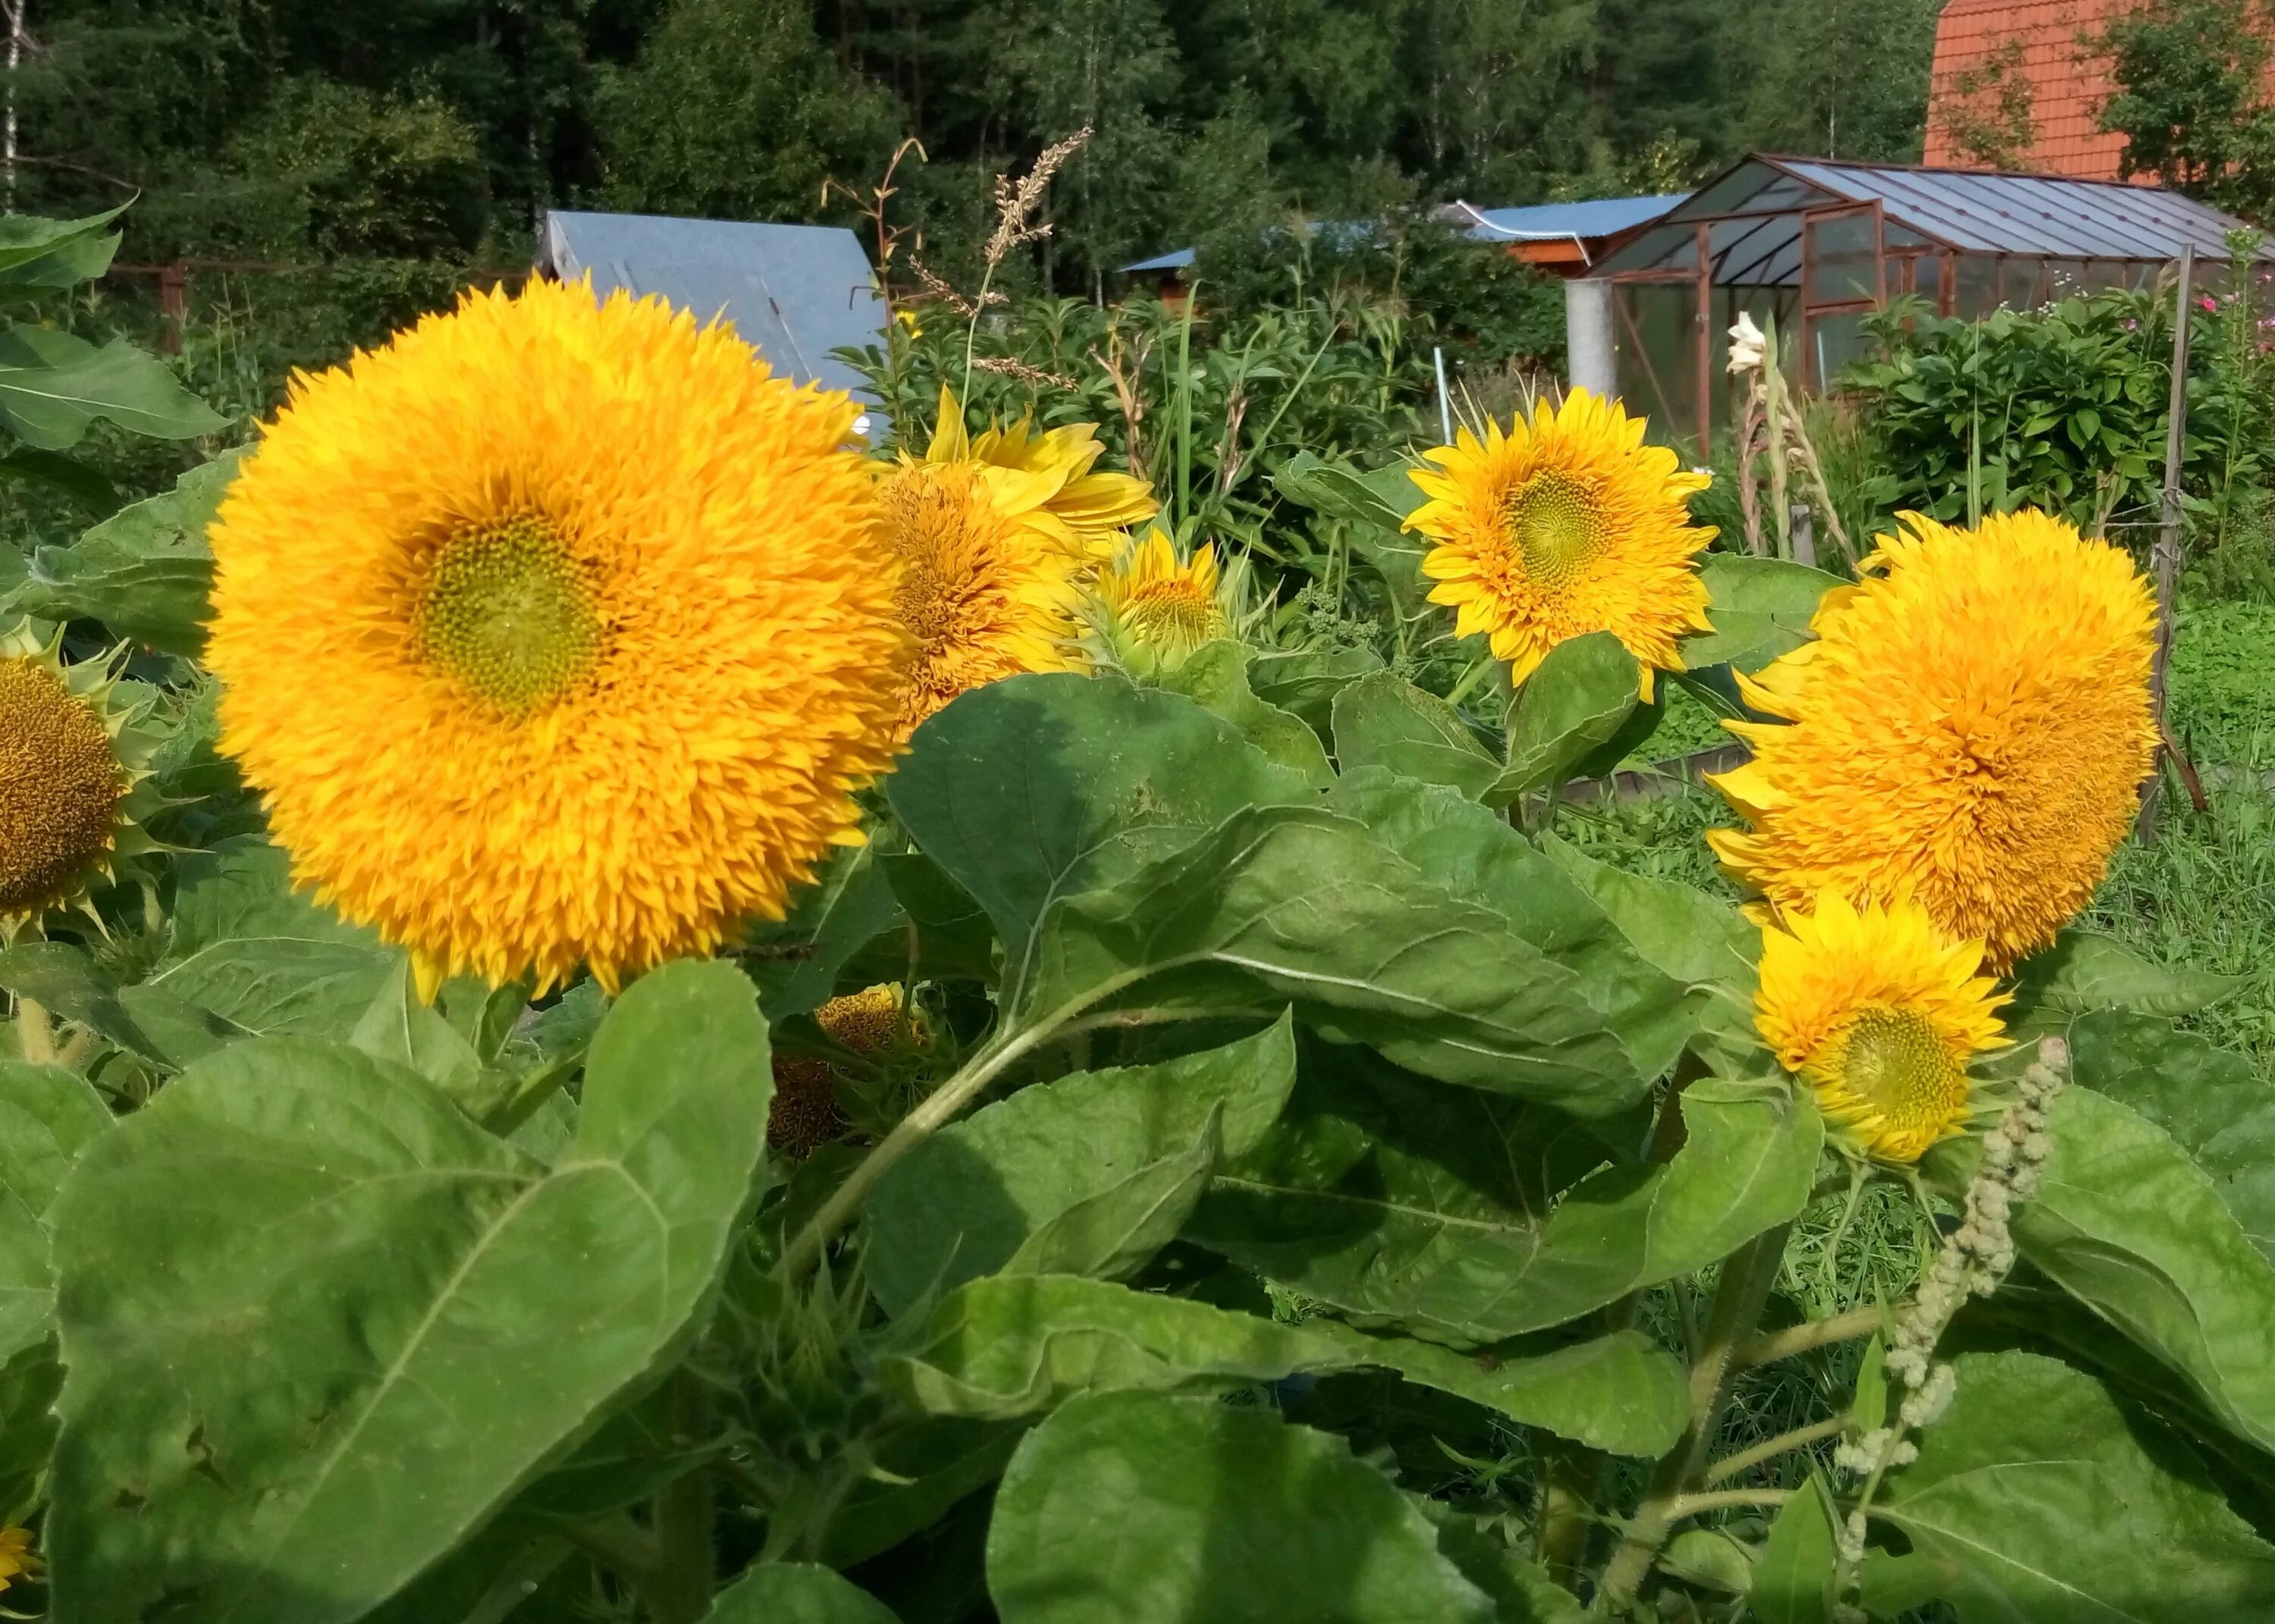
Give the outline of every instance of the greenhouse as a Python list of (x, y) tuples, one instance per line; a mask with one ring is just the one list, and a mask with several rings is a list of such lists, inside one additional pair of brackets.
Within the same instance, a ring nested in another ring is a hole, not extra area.
[[(2229, 237), (2242, 223), (2196, 201), (2153, 187), (2058, 178), (1847, 163), (1755, 155), (1708, 183), (1574, 287), (1576, 338), (1591, 317), (1610, 351), (1616, 389), (1680, 442), (1723, 426), (1729, 402), (1717, 382), (1723, 336), (1742, 311), (1799, 339), (1785, 351), (1798, 384), (1819, 391), (1866, 351), (1865, 317), (1897, 296), (1918, 296), (1943, 315), (1976, 316), (2003, 306), (2026, 309), (2072, 293), (2152, 285), (2185, 251), (2226, 264)], [(1575, 344), (1576, 368), (1587, 345)]]

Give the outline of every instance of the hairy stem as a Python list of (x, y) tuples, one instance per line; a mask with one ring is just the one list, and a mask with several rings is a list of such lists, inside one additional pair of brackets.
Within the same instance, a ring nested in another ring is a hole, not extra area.
[(28, 997), (18, 994), (16, 1023), (21, 1056), (28, 1063), (37, 1065), (54, 1065), (59, 1061), (51, 1018), (43, 1006)]
[(1592, 1605), (1599, 1614), (1615, 1614), (1636, 1596), (1670, 1530), (1677, 1504), (1704, 1462), (1737, 1370), (1735, 1353), (1757, 1324), (1778, 1272), (1791, 1225), (1778, 1226), (1742, 1247), (1726, 1261), (1712, 1306), (1703, 1348), (1690, 1372), (1690, 1421), (1674, 1448), (1658, 1463), (1646, 1494), (1606, 1567)]
[(1592, 1522), (1591, 1499), (1601, 1462), (1599, 1454), (1543, 1438), (1544, 1465), (1536, 1527), (1536, 1558), (1556, 1583), (1576, 1593)]
[(1849, 1424), (1850, 1416), (1846, 1414), (1794, 1429), (1727, 1457), (1710, 1467), (1701, 1480), (1709, 1485), (1735, 1477), (1772, 1459), (1843, 1431)]
[(1791, 1496), (1792, 1491), (1763, 1489), (1707, 1492), (1678, 1496), (1669, 1508), (1670, 1521), (1680, 1521), (1713, 1510), (1750, 1507), (1781, 1507)]
[(1883, 1327), (1883, 1310), (1871, 1306), (1824, 1319), (1814, 1320), (1753, 1339), (1738, 1350), (1735, 1361), (1739, 1369), (1755, 1368), (1815, 1349), (1866, 1337)]
[[(710, 1610), (715, 1582), (714, 1481), (711, 1472), (700, 1469), (688, 1472), (660, 1491), (654, 1501), (655, 1567), (644, 1592), (654, 1624), (697, 1624)], [(690, 1448), (702, 1440), (709, 1424), (708, 1395), (699, 1379), (683, 1369), (673, 1379), (672, 1431), (674, 1446)]]

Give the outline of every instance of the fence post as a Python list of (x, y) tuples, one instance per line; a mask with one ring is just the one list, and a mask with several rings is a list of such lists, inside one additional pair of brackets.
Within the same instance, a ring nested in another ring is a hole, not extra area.
[[(2152, 556), (2158, 611), (2151, 678), (2152, 714), (2161, 736), (2165, 730), (2165, 706), (2169, 668), (2176, 630), (2176, 601), (2181, 545), (2182, 514), (2180, 485), (2188, 410), (2187, 379), (2188, 370), (2194, 247), (2184, 245), (2179, 263), (2165, 464), (2159, 529)], [(2165, 746), (2159, 745), (2157, 767), (2147, 788), (2136, 824), (2136, 835), (2146, 844), (2156, 840)]]

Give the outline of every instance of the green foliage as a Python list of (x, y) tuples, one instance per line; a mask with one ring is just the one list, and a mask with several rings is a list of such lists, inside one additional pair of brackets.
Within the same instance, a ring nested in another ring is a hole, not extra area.
[(2160, 0), (2115, 18), (2086, 43), (2095, 55), (2105, 57), (2117, 89), (2100, 110), (2099, 126), (2127, 137), (2120, 160), (2121, 177), (2150, 176), (2166, 185), (2253, 221), (2264, 221), (2275, 203), (2267, 178), (2271, 156), (2275, 158), (2275, 110), (2265, 94), (2269, 13), (2260, 0)]
[[(1853, 368), (1846, 381), (1867, 400), (1889, 465), (1870, 493), (1883, 508), (1916, 510), (1949, 522), (2034, 505), (2085, 525), (2153, 524), (2162, 482), (2161, 451), (2170, 390), (2171, 300), (2113, 291), (2063, 300), (2038, 313), (2001, 309), (1977, 321), (1933, 317), (1908, 303), (1873, 319), (1887, 358)], [(2269, 403), (2218, 345), (2193, 350), (2182, 479), (2199, 501), (2263, 479), (2258, 447)]]

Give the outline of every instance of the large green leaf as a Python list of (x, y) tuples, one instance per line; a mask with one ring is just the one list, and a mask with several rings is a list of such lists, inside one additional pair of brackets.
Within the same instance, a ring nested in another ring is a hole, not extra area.
[(894, 1614), (884, 1605), (827, 1567), (809, 1564), (781, 1563), (754, 1567), (717, 1596), (705, 1624), (897, 1624)]
[(1307, 1624), (1494, 1624), (1493, 1604), (1440, 1552), (1432, 1527), (1385, 1477), (1352, 1458), (1342, 1439), (1281, 1423), (1273, 1412), (1142, 1393), (1081, 1398), (1059, 1410), (1023, 1442), (999, 1490), (987, 1548), (988, 1586), (1004, 1624), (1252, 1624), (1260, 1620), (1303, 1620)]
[[(58, 220), (13, 214), (0, 216), (0, 285), (14, 284), (49, 292), (73, 283), (42, 279), (41, 273), (58, 260), (91, 243), (105, 245), (104, 268), (108, 266), (108, 252), (117, 246), (117, 236), (108, 229), (128, 207), (123, 203), (94, 215), (71, 220)], [(101, 274), (100, 268), (88, 276)]]
[(315, 1624), (359, 1618), (469, 1535), (556, 1454), (676, 1356), (693, 1333), (752, 1203), (772, 1083), (765, 1033), (747, 979), (726, 964), (692, 962), (656, 971), (625, 992), (594, 1039), (574, 1142), (551, 1169), (477, 1129), (423, 1079), (350, 1048), (299, 1039), (250, 1039), (200, 1063), (85, 1152), (52, 1212), (66, 1384), (49, 1537), (58, 1624), (104, 1624), (165, 1610), (181, 1624)]
[(1281, 494), (1303, 506), (1348, 524), (1398, 533), (1405, 518), (1425, 501), (1425, 494), (1411, 478), (1411, 465), (1402, 464), (1375, 471), (1363, 471), (1345, 463), (1326, 461), (1304, 449), (1288, 459), (1273, 475), (1273, 483)]
[(1904, 1534), (1912, 1550), (1901, 1558), (1877, 1553), (1867, 1559), (1865, 1603), (1883, 1615), (1926, 1594), (1955, 1605), (1963, 1624), (2242, 1624), (2275, 1616), (2275, 1555), (2222, 1500), (2185, 1447), (2139, 1416), (2120, 1409), (2097, 1381), (2049, 1358), (2011, 1352), (1960, 1357), (1956, 1396), (1948, 1413), (1921, 1439), (1919, 1461), (1885, 1481), (1873, 1515)]
[(246, 1030), (262, 1034), (311, 1034), (346, 1038), (397, 971), (401, 955), (291, 888), (289, 858), (283, 850), (254, 837), (238, 837), (180, 860), (170, 953), (146, 984), (206, 1008)]
[(1144, 1171), (1192, 1148), (1216, 1113), (1222, 1147), (1230, 1153), (1249, 1153), (1262, 1141), (1286, 1099), (1295, 1076), (1295, 1048), (1290, 1025), (1284, 1020), (1251, 1039), (1159, 1064), (1081, 1074), (1020, 1091), (921, 1143), (881, 1179), (865, 1208), (863, 1255), (865, 1275), (879, 1301), (896, 1315), (932, 1290), (944, 1290), (1006, 1266), (1039, 1228), (1083, 1203), (1106, 1195)]
[(760, 989), (761, 1005), (772, 1023), (812, 1011), (835, 994), (838, 977), (863, 949), (883, 933), (906, 925), (907, 918), (873, 846), (841, 850), (818, 882), (797, 892), (788, 918), (752, 928), (739, 959)]
[(2018, 969), (2009, 1023), (2020, 1030), (2058, 1030), (2071, 1016), (2097, 1010), (2124, 1009), (2165, 1016), (2185, 1015), (2220, 1001), (2241, 985), (2241, 978), (2155, 964), (2111, 937), (2073, 928), (2063, 932), (2053, 947), (2033, 956)]
[(26, 580), (13, 592), (9, 602), (21, 612), (54, 619), (90, 618), (102, 621), (119, 635), (165, 652), (193, 656), (202, 651), (214, 563), (204, 533), (237, 470), (242, 449), (231, 449), (183, 475), (172, 490), (123, 509), (67, 548), (42, 548), (33, 555)]
[[(1531, 943), (1585, 979), (1589, 997), (1647, 1069), (1660, 1069), (1682, 1046), (1693, 1020), (1682, 983), (1691, 978), (1658, 964), (1638, 931), (1627, 897), (1553, 860), (1499, 814), (1443, 787), (1402, 782), (1375, 768), (1346, 773), (1326, 803), (1331, 809), (1364, 822), (1377, 839), (1462, 901), (1490, 907), (1502, 916), (1511, 934)], [(1707, 900), (1682, 887), (1674, 889), (1706, 905), (1705, 914), (1668, 908), (1656, 940), (1682, 933), (1694, 953), (1712, 949), (1694, 933), (1720, 925)]]
[(1759, 1624), (1827, 1624), (1834, 1605), (1838, 1529), (1842, 1517), (1822, 1472), (1813, 1472), (1777, 1513), (1754, 1568), (1747, 1600)]
[(1013, 677), (966, 693), (921, 727), (887, 788), (894, 810), (917, 844), (987, 910), (1018, 966), (1038, 922), (1054, 900), (1115, 884), (1156, 859), (1190, 843), (1245, 806), (1306, 799), (1312, 789), (1302, 775), (1266, 760), (1233, 725), (1179, 695), (1134, 687), (1123, 679), (1055, 674)]
[(159, 986), (144, 984), (125, 985), (72, 943), (42, 940), (27, 942), (0, 951), (0, 987), (39, 1002), (57, 1016), (83, 1025), (107, 1040), (167, 1067), (178, 1068), (247, 1032), (238, 1027)]
[(1201, 647), (1160, 680), (1161, 686), (1190, 699), (1237, 729), (1266, 759), (1301, 775), (1317, 787), (1329, 783), (1334, 776), (1319, 736), (1297, 716), (1257, 696), (1249, 684), (1248, 668), (1254, 653), (1246, 644), (1222, 638)]
[(2275, 1266), (2263, 1257), (2211, 1182), (2165, 1131), (2125, 1104), (2087, 1088), (2070, 1088), (2056, 1097), (2050, 1111), (2051, 1152), (2035, 1197), (2016, 1211), (2012, 1226), (2022, 1255), (2104, 1319), (2178, 1372), (2204, 1406), (2231, 1429), (2266, 1450), (2275, 1446)]
[(1375, 766), (1420, 782), (1447, 786), (1471, 798), (1483, 797), (1501, 777), (1502, 765), (1478, 740), (1450, 704), (1386, 670), (1367, 676), (1342, 690), (1333, 701), (1332, 721), (1338, 763), (1343, 771)]
[(1481, 1404), (1521, 1424), (1540, 1427), (1609, 1453), (1649, 1458), (1674, 1446), (1688, 1417), (1685, 1373), (1671, 1355), (1636, 1332), (1620, 1333), (1536, 1356), (1480, 1361), (1428, 1343), (1364, 1334), (1328, 1319), (1285, 1326), (1257, 1316), (1074, 1276), (999, 1276), (971, 1281), (949, 1295), (929, 1317), (912, 1351), (887, 1360), (881, 1379), (907, 1401), (929, 1413), (1000, 1420), (1036, 1414), (1092, 1390), (1235, 1386), (1363, 1368), (1392, 1369), (1410, 1381)]
[(1693, 672), (1724, 664), (1750, 673), (1810, 639), (1811, 621), (1825, 592), (1843, 584), (1839, 578), (1801, 564), (1772, 558), (1713, 552), (1702, 563), (1701, 574), (1712, 596), (1708, 614), (1713, 631), (1687, 639), (1681, 649), (1686, 667)]
[(1552, 787), (1572, 776), (1619, 737), (1639, 702), (1641, 672), (1636, 661), (1610, 632), (1596, 632), (1558, 645), (1519, 687), (1508, 721), (1508, 768), (1484, 798), (1501, 805), (1521, 795)]
[(0, 1365), (45, 1340), (52, 1333), (52, 1281), (46, 1216), (67, 1171), (87, 1144), (110, 1127), (111, 1114), (94, 1090), (75, 1074), (58, 1069), (0, 1060)]
[(2081, 1016), (2068, 1025), (2074, 1080), (2131, 1107), (2172, 1137), (2205, 1175), (2261, 1254), (2275, 1264), (2275, 1089), (2247, 1057), (2219, 1048), (2201, 1037), (2175, 1030), (2166, 1018), (2112, 1010)]
[(1188, 1227), (1187, 1236), (1344, 1311), (1394, 1323), (1431, 1340), (1478, 1345), (1565, 1323), (1637, 1289), (1703, 1267), (1800, 1211), (1808, 1197), (1822, 1144), (1822, 1123), (1810, 1104), (1775, 1088), (1698, 1082), (1683, 1095), (1687, 1142), (1667, 1166), (1607, 1167), (1573, 1182), (1601, 1153), (1546, 1114), (1514, 1114), (1353, 1057), (1341, 1067), (1306, 1065), (1285, 1117), (1260, 1151), (1222, 1169)]
[(1251, 688), (1259, 698), (1297, 716), (1324, 741), (1331, 736), (1333, 699), (1348, 684), (1384, 668), (1382, 660), (1369, 648), (1343, 647), (1296, 652), (1258, 653), (1251, 660), (1248, 675)]
[(1610, 1013), (1629, 1001), (1628, 983), (1568, 967), (1510, 931), (1507, 915), (1452, 895), (1357, 823), (1317, 807), (1281, 805), (1238, 814), (1206, 838), (1105, 890), (1062, 903), (1046, 923), (1018, 1015), (1022, 1020), (1056, 1019), (1115, 1001), (1162, 1016), (1276, 1008), (1291, 1001), (1328, 1035), (1370, 1044), (1414, 1070), (1466, 1085), (1553, 1101), (1580, 1114), (1609, 1114), (1634, 1103), (1673, 1060), (1687, 1029), (1677, 1020), (1636, 1028)]
[(162, 439), (184, 439), (220, 431), (227, 422), (185, 389), (163, 362), (120, 338), (99, 348), (66, 332), (17, 324), (0, 329), (0, 424), (34, 448), (61, 451), (79, 442), (96, 418), (103, 418), (132, 433)]

